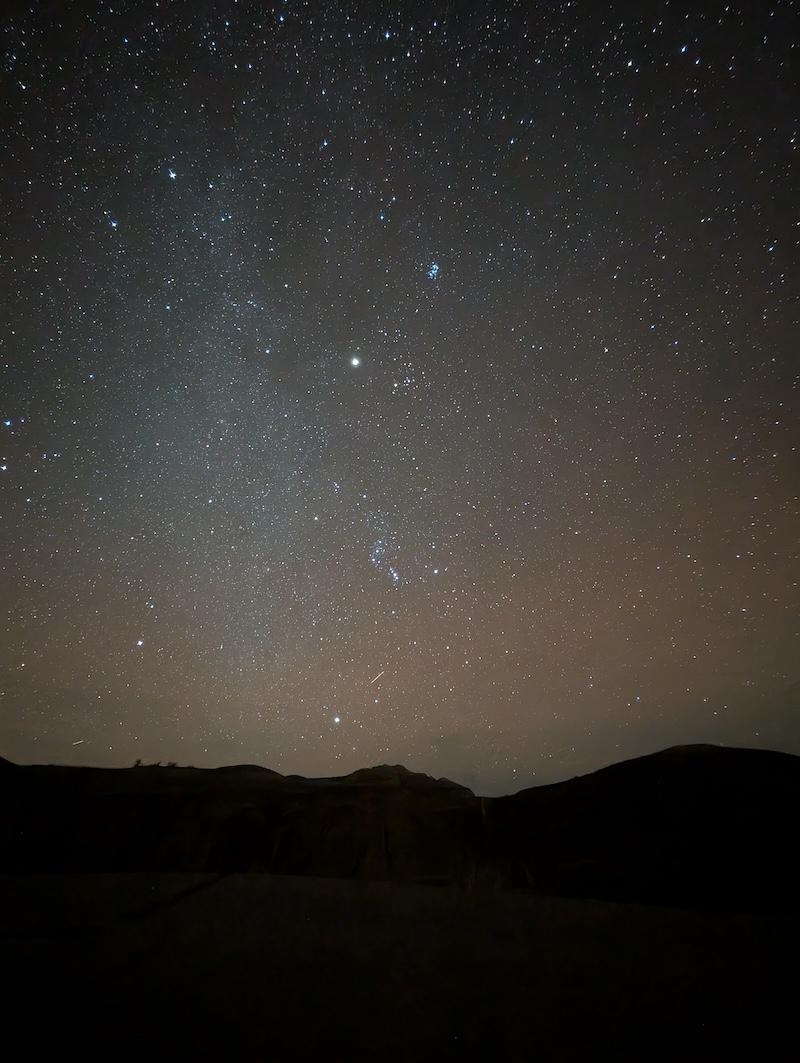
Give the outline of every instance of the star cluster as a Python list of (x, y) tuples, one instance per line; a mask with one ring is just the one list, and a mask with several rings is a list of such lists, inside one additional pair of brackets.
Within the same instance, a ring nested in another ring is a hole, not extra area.
[(1, 753), (16, 760), (130, 765), (135, 758), (193, 763), (258, 762), (285, 773), (338, 774), (384, 760), (459, 780), (487, 794), (553, 780), (676, 742), (705, 741), (800, 750), (798, 635), (798, 99), (792, 68), (795, 4), (477, 4), (89, 2), (61, 7), (11, 3), (0, 24), (2, 91), (0, 417), (0, 590), (5, 628), (0, 658)]

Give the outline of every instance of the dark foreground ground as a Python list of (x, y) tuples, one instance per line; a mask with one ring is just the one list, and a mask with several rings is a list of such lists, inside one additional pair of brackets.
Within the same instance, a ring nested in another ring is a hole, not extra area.
[(3, 1051), (7, 1059), (338, 1060), (618, 1060), (758, 1058), (765, 1061), (795, 1056), (800, 918), (676, 909), (518, 894), (257, 874), (137, 873), (1, 876), (0, 961), (5, 975)]

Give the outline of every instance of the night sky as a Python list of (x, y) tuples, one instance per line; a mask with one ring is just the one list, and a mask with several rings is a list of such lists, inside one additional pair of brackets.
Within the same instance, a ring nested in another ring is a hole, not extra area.
[(792, 3), (346, 3), (56, 1), (2, 5), (0, 108), (0, 604), (0, 754), (15, 761), (128, 766), (137, 758), (199, 765), (258, 763), (283, 773), (337, 775), (384, 761), (454, 779), (488, 795), (571, 776), (670, 745), (699, 741), (800, 751), (799, 159), (798, 6)]

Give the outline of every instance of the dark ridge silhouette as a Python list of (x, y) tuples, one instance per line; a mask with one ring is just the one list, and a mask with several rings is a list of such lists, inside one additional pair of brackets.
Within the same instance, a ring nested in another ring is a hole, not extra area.
[(723, 910), (788, 912), (795, 909), (794, 841), (800, 833), (800, 757), (775, 751), (684, 745), (603, 768), (593, 774), (499, 798), (480, 798), (462, 785), (389, 765), (360, 769), (344, 777), (321, 779), (286, 776), (253, 764), (207, 769), (139, 765), (128, 770), (0, 763), (0, 871), (13, 874), (67, 872), (250, 872), (523, 891), (539, 894)]

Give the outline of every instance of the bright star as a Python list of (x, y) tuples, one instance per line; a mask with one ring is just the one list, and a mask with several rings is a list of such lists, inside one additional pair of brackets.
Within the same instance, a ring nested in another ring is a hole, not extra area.
[(355, 356), (350, 359), (350, 364), (352, 367), (356, 367), (360, 366), (361, 362), (361, 358)]

